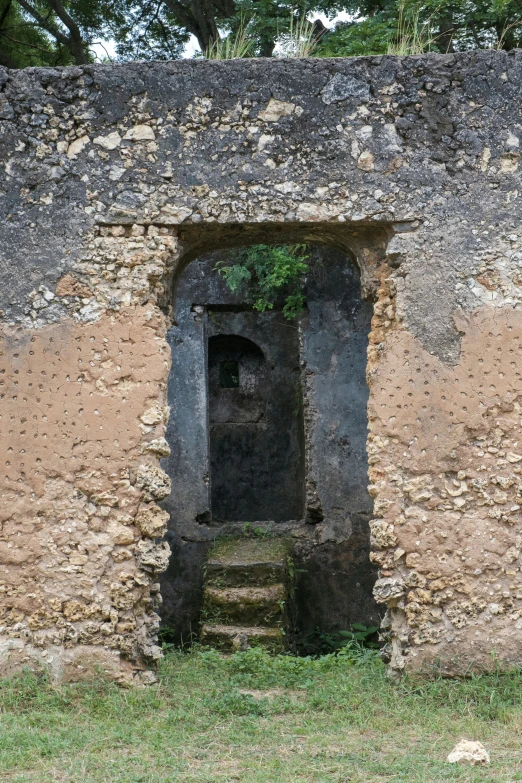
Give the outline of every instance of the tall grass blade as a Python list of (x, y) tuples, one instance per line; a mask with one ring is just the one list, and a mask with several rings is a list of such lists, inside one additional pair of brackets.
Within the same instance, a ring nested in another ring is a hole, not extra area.
[(433, 34), (433, 17), (437, 10), (424, 21), (421, 21), (420, 14), (420, 6), (407, 13), (404, 0), (399, 4), (399, 13), (396, 33), (393, 39), (389, 44), (387, 53), (391, 55), (401, 56), (418, 55), (431, 50), (436, 42), (437, 36)]
[(288, 33), (281, 35), (278, 44), (281, 57), (288, 58), (304, 58), (311, 57), (318, 44), (318, 40), (315, 29), (314, 24), (308, 20), (306, 16), (302, 15), (298, 17), (291, 13)]
[(243, 15), (240, 19), (239, 25), (235, 33), (232, 32), (224, 38), (217, 39), (209, 45), (205, 53), (206, 59), (217, 60), (225, 60), (246, 58), (252, 56), (254, 51), (255, 41), (250, 35), (250, 28), (254, 18), (246, 19)]

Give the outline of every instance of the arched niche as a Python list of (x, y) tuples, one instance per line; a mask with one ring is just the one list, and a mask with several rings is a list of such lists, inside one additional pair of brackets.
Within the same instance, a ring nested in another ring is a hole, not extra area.
[(209, 417), (210, 427), (214, 424), (230, 424), (231, 426), (243, 424), (262, 424), (265, 419), (268, 398), (270, 393), (270, 386), (266, 371), (266, 361), (262, 350), (253, 341), (238, 335), (219, 334), (210, 337), (208, 343), (208, 377)]
[[(258, 333), (266, 352), (252, 340), (240, 334), (210, 334), (208, 341), (208, 394), (211, 515), (213, 522), (279, 522), (299, 519), (303, 516), (304, 500), (304, 465), (302, 416), (296, 414), (295, 407), (300, 385), (298, 342), (288, 330), (278, 313), (233, 312), (220, 311), (219, 325), (227, 324), (242, 332)], [(212, 332), (213, 326), (211, 321), (207, 329)]]

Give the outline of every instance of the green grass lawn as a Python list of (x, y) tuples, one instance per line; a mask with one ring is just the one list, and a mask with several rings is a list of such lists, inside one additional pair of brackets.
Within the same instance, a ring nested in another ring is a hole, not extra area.
[[(522, 780), (522, 671), (457, 680), (391, 682), (373, 651), (356, 658), (328, 656), (316, 659), (270, 656), (256, 648), (224, 658), (215, 652), (170, 653), (160, 667), (158, 685), (126, 690), (104, 682), (54, 687), (30, 674), (0, 684), (0, 780), (9, 782), (122, 783), (212, 783), (231, 781), (258, 783), (364, 783), (437, 783), (441, 781), (474, 781), (502, 783)], [(448, 753), (460, 738), (481, 740), (491, 754), (492, 765), (484, 768), (458, 767), (444, 762)]]

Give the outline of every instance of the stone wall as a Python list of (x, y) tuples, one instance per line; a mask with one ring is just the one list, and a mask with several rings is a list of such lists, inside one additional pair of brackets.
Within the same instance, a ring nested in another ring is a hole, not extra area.
[(155, 647), (157, 574), (165, 568), (169, 547), (161, 539), (165, 518), (156, 504), (169, 490), (157, 461), (168, 452), (164, 437), (171, 295), (182, 267), (205, 252), (262, 241), (327, 243), (352, 256), (360, 268), (364, 295), (375, 302), (368, 363), (370, 490), (375, 500), (372, 558), (382, 568), (375, 595), (390, 608), (387, 623), (393, 646), (392, 668), (457, 672), (520, 661), (522, 629), (521, 523), (522, 461), (519, 355), (522, 289), (520, 145), (522, 53), (472, 52), (458, 55), (321, 60), (145, 63), (7, 72), (0, 68), (0, 255), (1, 285), (0, 490), (0, 646), (3, 673), (32, 660), (48, 661), (57, 677), (77, 678), (96, 661), (124, 677), (147, 667), (160, 651)]

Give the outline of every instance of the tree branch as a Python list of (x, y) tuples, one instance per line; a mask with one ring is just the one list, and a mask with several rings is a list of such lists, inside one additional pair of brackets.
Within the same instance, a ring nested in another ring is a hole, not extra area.
[(85, 51), (86, 44), (83, 40), (81, 34), (80, 29), (68, 14), (58, 0), (48, 0), (52, 8), (64, 24), (66, 25), (70, 32), (69, 37), (65, 34), (47, 18), (45, 17), (26, 0), (16, 0), (19, 4), (40, 26), (54, 37), (57, 42), (62, 44), (68, 48), (71, 53), (76, 64), (80, 65), (89, 63)]
[(85, 50), (87, 43), (83, 38), (79, 27), (65, 9), (60, 0), (47, 0), (47, 1), (56, 14), (68, 29), (70, 33), (69, 40), (69, 47), (77, 64), (88, 64), (88, 59)]
[(16, 0), (28, 14), (34, 18), (40, 27), (41, 27), (49, 33), (59, 42), (68, 47), (68, 37), (43, 16), (26, 0)]
[(481, 43), (479, 38), (478, 35), (475, 22), (472, 20), (467, 24), (470, 29), (472, 33), (472, 35), (476, 45), (476, 48), (479, 49), (481, 48)]
[(34, 44), (21, 40), (14, 38), (7, 33), (3, 30), (0, 30), (0, 35), (10, 41), (24, 47), (32, 49), (44, 53), (48, 55), (50, 53), (49, 50)]
[(191, 0), (186, 4), (178, 0), (163, 0), (165, 5), (171, 13), (175, 15), (186, 29), (196, 37), (202, 52), (206, 51), (211, 43), (219, 38), (219, 33), (215, 17), (215, 10), (211, 0)]

